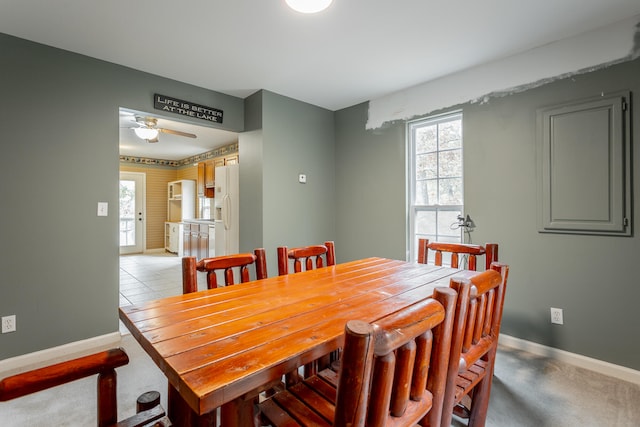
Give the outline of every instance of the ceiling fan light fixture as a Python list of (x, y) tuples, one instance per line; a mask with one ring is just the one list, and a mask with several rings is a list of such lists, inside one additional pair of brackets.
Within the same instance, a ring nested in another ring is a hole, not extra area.
[(324, 10), (330, 6), (333, 0), (285, 0), (288, 6), (294, 10), (299, 12), (308, 14), (320, 12)]
[(134, 131), (136, 135), (137, 136), (142, 139), (149, 140), (155, 139), (158, 137), (158, 133), (159, 133), (157, 129), (147, 128), (135, 128)]

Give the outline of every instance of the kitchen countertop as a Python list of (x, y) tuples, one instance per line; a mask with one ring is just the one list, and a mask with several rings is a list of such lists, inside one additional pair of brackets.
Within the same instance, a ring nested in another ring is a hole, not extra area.
[(188, 220), (184, 220), (181, 222), (190, 223), (201, 223), (213, 225), (215, 220), (211, 219), (186, 219)]

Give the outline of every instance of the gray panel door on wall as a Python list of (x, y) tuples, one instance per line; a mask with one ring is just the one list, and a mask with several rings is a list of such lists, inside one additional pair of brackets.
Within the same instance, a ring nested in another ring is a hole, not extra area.
[(538, 205), (540, 209), (538, 217), (538, 228), (540, 232), (631, 235), (630, 216), (631, 201), (629, 109), (630, 92), (604, 95), (596, 98), (538, 109), (538, 169), (539, 173), (538, 192)]

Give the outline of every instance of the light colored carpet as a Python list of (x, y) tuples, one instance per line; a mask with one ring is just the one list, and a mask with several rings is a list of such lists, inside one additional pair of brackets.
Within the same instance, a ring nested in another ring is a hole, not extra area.
[[(498, 353), (487, 421), (487, 426), (506, 427), (634, 427), (640, 426), (640, 385), (620, 380), (549, 358), (537, 356), (530, 353), (502, 346)], [(453, 424), (459, 426), (464, 424)]]
[[(47, 426), (92, 427), (96, 425), (96, 377), (91, 377), (7, 402), (0, 402), (0, 427), (42, 427)], [(160, 392), (163, 406), (167, 407), (167, 379), (130, 334), (123, 336), (121, 345), (129, 355), (130, 363), (117, 369), (118, 413), (120, 419), (126, 418), (135, 414), (136, 399), (141, 394), (147, 391), (156, 390)]]
[[(556, 361), (509, 348), (501, 347), (498, 356), (487, 423), (491, 427), (640, 427), (640, 385), (622, 381)], [(6, 403), (0, 403), (0, 427), (41, 427), (53, 425), (79, 427), (95, 425), (95, 379), (91, 378)], [(129, 365), (118, 369), (118, 393), (120, 418), (125, 418), (135, 413), (135, 401), (138, 395), (149, 390), (161, 391), (163, 405), (166, 409), (167, 382), (165, 377), (130, 335), (124, 335), (122, 343), (131, 360)], [(465, 425), (459, 420), (454, 420), (453, 426), (458, 427)]]

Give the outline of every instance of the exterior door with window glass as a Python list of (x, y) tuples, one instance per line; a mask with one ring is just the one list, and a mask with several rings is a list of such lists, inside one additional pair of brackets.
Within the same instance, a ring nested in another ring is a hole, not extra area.
[(145, 175), (142, 173), (121, 172), (119, 186), (119, 232), (120, 254), (142, 253), (145, 248), (144, 241), (145, 219), (144, 205), (145, 183)]
[(462, 241), (462, 233), (457, 216), (463, 214), (462, 128), (462, 115), (457, 114), (435, 117), (409, 123), (408, 127), (410, 159), (409, 163), (410, 213), (410, 259), (415, 261), (418, 238), (426, 238), (432, 241), (458, 243)]

